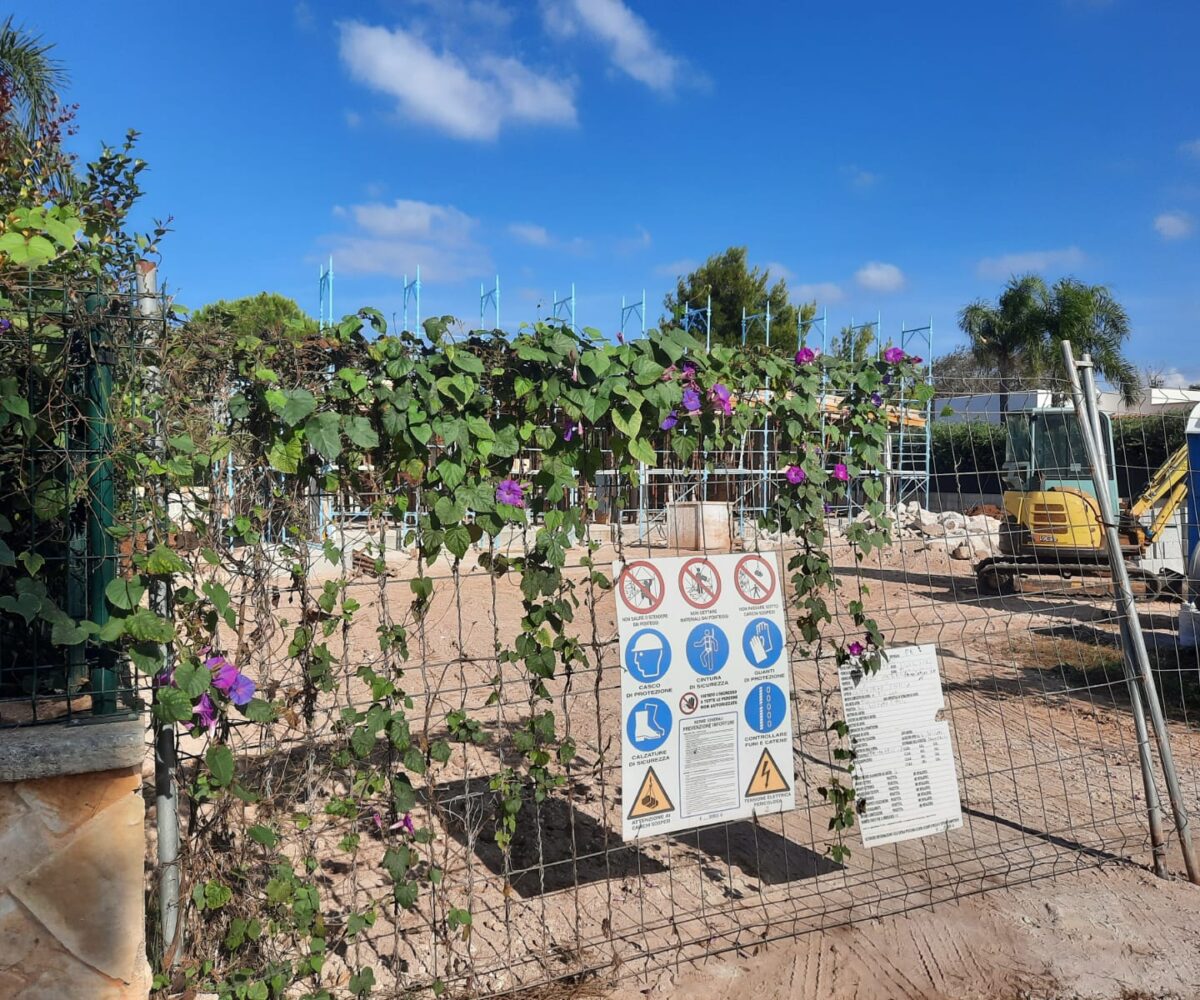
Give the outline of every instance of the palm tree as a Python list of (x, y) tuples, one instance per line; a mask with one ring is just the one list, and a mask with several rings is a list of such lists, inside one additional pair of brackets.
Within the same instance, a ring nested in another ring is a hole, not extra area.
[(14, 23), (11, 14), (0, 26), (0, 77), (9, 88), (16, 123), (29, 144), (35, 140), (40, 129), (40, 124), (56, 106), (59, 89), (66, 83), (66, 73), (60, 62), (49, 55), (52, 46)]
[(1121, 353), (1130, 333), (1129, 316), (1104, 285), (1088, 285), (1073, 278), (1063, 278), (1050, 287), (1036, 274), (1012, 277), (994, 306), (980, 299), (968, 305), (959, 314), (959, 327), (968, 335), (971, 354), (980, 365), (996, 372), (1000, 380), (1002, 420), (1008, 409), (1009, 392), (1023, 380), (1031, 378), (1066, 378), (1059, 342), (1070, 339), (1077, 354), (1090, 353), (1099, 373), (1118, 388), (1127, 404), (1135, 403), (1140, 394), (1136, 367)]

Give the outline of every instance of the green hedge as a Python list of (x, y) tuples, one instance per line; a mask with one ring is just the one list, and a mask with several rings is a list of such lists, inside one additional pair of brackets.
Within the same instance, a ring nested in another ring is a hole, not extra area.
[[(1003, 492), (1002, 472), (1005, 450), (1005, 432), (1002, 425), (979, 422), (951, 423), (934, 420), (931, 433), (932, 459), (931, 492), (971, 494), (981, 493), (996, 494)], [(1183, 412), (1146, 416), (1117, 417), (1112, 421), (1119, 495), (1123, 498), (1137, 497), (1166, 458), (1184, 442), (1187, 414)]]

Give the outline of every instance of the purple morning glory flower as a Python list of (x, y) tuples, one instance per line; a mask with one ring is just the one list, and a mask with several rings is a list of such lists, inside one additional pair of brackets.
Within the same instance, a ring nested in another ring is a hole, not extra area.
[(905, 354), (902, 348), (898, 347), (890, 347), (884, 351), (884, 360), (890, 364), (899, 364), (904, 360)]
[(689, 388), (683, 391), (682, 403), (685, 409), (690, 413), (696, 413), (700, 411), (702, 403), (699, 392), (693, 388)]
[(254, 698), (256, 690), (255, 682), (244, 674), (239, 672), (229, 690), (229, 697), (234, 704), (240, 707), (246, 705)]
[(823, 506), (824, 506), (824, 513), (828, 514), (832, 513), (833, 509), (832, 505), (826, 501)]
[(217, 718), (217, 712), (216, 707), (209, 695), (205, 692), (194, 706), (195, 722), (189, 724), (189, 730), (194, 734), (199, 728), (209, 733), (215, 729)]
[(842, 482), (848, 481), (849, 477), (847, 466), (842, 463), (836, 463), (832, 474), (835, 479)]
[(793, 485), (798, 485), (804, 483), (807, 477), (803, 469), (797, 465), (789, 465), (785, 471), (785, 476), (788, 482)]
[(682, 376), (684, 379), (689, 381), (694, 380), (697, 373), (697, 367), (691, 363), (684, 363), (682, 370)]
[(389, 827), (389, 831), (403, 830), (411, 835), (415, 833), (415, 826), (410, 813), (406, 813), (401, 819)]
[(219, 690), (228, 694), (240, 675), (236, 667), (225, 658), (221, 656), (215, 656), (206, 660), (204, 665), (213, 672), (212, 685)]
[(848, 654), (853, 657), (860, 657), (864, 651), (864, 646), (859, 641), (851, 642), (847, 648)]
[(877, 392), (873, 392), (870, 397), (873, 404), (878, 407), (883, 404), (883, 399), (881, 395)]
[(660, 427), (663, 431), (668, 431), (674, 428), (678, 422), (678, 410), (672, 409), (665, 419), (661, 422)]
[(7, 332), (11, 330), (12, 324), (10, 320), (6, 318), (0, 320), (0, 332)]
[(891, 374), (887, 374), (883, 376), (882, 381), (884, 385), (891, 385)]
[(516, 507), (524, 507), (525, 502), (523, 486), (514, 479), (509, 478), (500, 482), (497, 487), (495, 496), (498, 502)]
[(723, 383), (717, 383), (710, 391), (710, 396), (724, 415), (731, 415), (733, 406), (729, 389)]
[(808, 347), (803, 347), (796, 352), (795, 361), (796, 365), (804, 365), (809, 364), (814, 361), (817, 355), (813, 349)]

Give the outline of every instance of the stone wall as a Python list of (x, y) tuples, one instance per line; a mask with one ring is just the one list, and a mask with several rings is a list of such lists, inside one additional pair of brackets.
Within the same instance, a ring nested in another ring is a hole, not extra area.
[[(144, 940), (144, 805), (141, 793), (141, 758), (144, 754), (144, 726), (135, 720), (0, 731), (0, 997), (27, 1000), (121, 1000), (147, 997), (151, 985)], [(95, 766), (106, 768), (82, 773), (60, 773)]]

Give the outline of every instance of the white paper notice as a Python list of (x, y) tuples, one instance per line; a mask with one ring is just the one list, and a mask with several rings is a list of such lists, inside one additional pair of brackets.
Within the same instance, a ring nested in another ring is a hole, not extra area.
[(935, 647), (924, 645), (885, 650), (879, 672), (867, 676), (847, 662), (839, 670), (846, 722), (853, 737), (856, 752), (855, 789), (867, 805), (859, 819), (864, 846), (871, 847), (962, 827), (961, 807), (949, 725), (935, 716), (945, 706)]
[(789, 662), (777, 554), (751, 553), (639, 560), (613, 564), (622, 673), (621, 710), (624, 805), (622, 838), (628, 840), (795, 807)]

